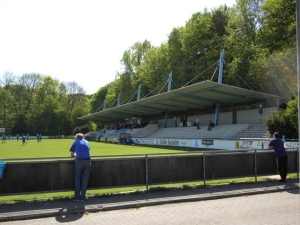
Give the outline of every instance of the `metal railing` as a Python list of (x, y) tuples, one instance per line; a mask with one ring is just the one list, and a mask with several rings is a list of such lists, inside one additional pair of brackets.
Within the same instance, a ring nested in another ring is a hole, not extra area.
[[(119, 155), (99, 156), (93, 157), (92, 166), (87, 194), (88, 197), (134, 192), (144, 192), (168, 189), (184, 189), (228, 184), (242, 182), (257, 182), (266, 181), (279, 178), (276, 173), (273, 151), (263, 150), (243, 150), (221, 151), (218, 150), (214, 151), (208, 151), (166, 154), (132, 155)], [(73, 197), (73, 173), (74, 165), (73, 161), (65, 157), (55, 157), (39, 159), (35, 158), (19, 159), (3, 159), (7, 162), (7, 166), (3, 179), (0, 180), (0, 204), (4, 204), (12, 202), (41, 200), (48, 199), (63, 199)], [(299, 178), (299, 149), (287, 149), (288, 153), (288, 176), (291, 178)]]

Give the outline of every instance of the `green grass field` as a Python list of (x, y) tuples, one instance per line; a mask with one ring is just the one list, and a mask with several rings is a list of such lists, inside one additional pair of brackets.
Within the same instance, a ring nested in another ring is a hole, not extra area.
[[(70, 155), (69, 149), (74, 140), (70, 139), (44, 139), (39, 144), (36, 140), (32, 139), (26, 144), (22, 146), (22, 141), (12, 140), (6, 140), (6, 143), (0, 144), (0, 160), (2, 159), (15, 158), (13, 159), (32, 158), (38, 158), (61, 157), (69, 157)], [(136, 146), (97, 142), (89, 142), (91, 149), (91, 156), (101, 156), (118, 155), (155, 154), (164, 153), (168, 154), (173, 153), (181, 153), (193, 151), (192, 149), (179, 148), (159, 147), (144, 146), (134, 145)]]

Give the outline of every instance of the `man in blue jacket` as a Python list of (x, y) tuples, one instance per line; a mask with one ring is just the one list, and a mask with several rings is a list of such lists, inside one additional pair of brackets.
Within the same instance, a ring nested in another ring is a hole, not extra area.
[(287, 171), (287, 154), (284, 146), (284, 142), (280, 139), (280, 136), (278, 132), (275, 132), (273, 136), (274, 137), (270, 142), (268, 148), (269, 149), (271, 150), (272, 149), (274, 150), (276, 166), (277, 166), (277, 170), (281, 178), (280, 182), (284, 182), (286, 181)]
[(85, 201), (86, 197), (86, 193), (91, 166), (91, 162), (90, 149), (89, 143), (82, 137), (84, 137), (82, 133), (78, 133), (77, 135), (76, 133), (76, 139), (72, 145), (70, 149), (72, 159), (73, 158), (75, 158), (75, 167), (74, 171), (75, 179), (75, 198), (71, 199), (74, 201)]

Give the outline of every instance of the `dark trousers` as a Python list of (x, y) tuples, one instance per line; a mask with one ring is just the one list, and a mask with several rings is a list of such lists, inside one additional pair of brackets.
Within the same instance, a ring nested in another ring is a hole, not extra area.
[(84, 200), (86, 197), (86, 193), (88, 182), (90, 172), (91, 168), (91, 161), (89, 160), (80, 160), (76, 159), (75, 162), (75, 171), (74, 169), (75, 177), (75, 198), (80, 200)]
[(282, 180), (286, 180), (287, 172), (287, 154), (286, 156), (278, 157), (275, 158), (277, 169), (278, 172)]

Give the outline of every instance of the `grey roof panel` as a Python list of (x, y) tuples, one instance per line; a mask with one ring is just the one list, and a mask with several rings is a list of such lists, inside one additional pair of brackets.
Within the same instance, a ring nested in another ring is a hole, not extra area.
[(85, 120), (107, 122), (111, 122), (128, 118), (146, 116), (160, 114), (164, 111), (173, 112), (183, 111), (187, 109), (201, 109), (218, 102), (222, 105), (244, 103), (252, 101), (260, 101), (268, 99), (284, 99), (283, 97), (255, 91), (209, 81), (205, 81), (173, 90), (172, 91), (156, 95), (115, 107), (107, 109), (94, 113), (83, 116), (77, 119)]

